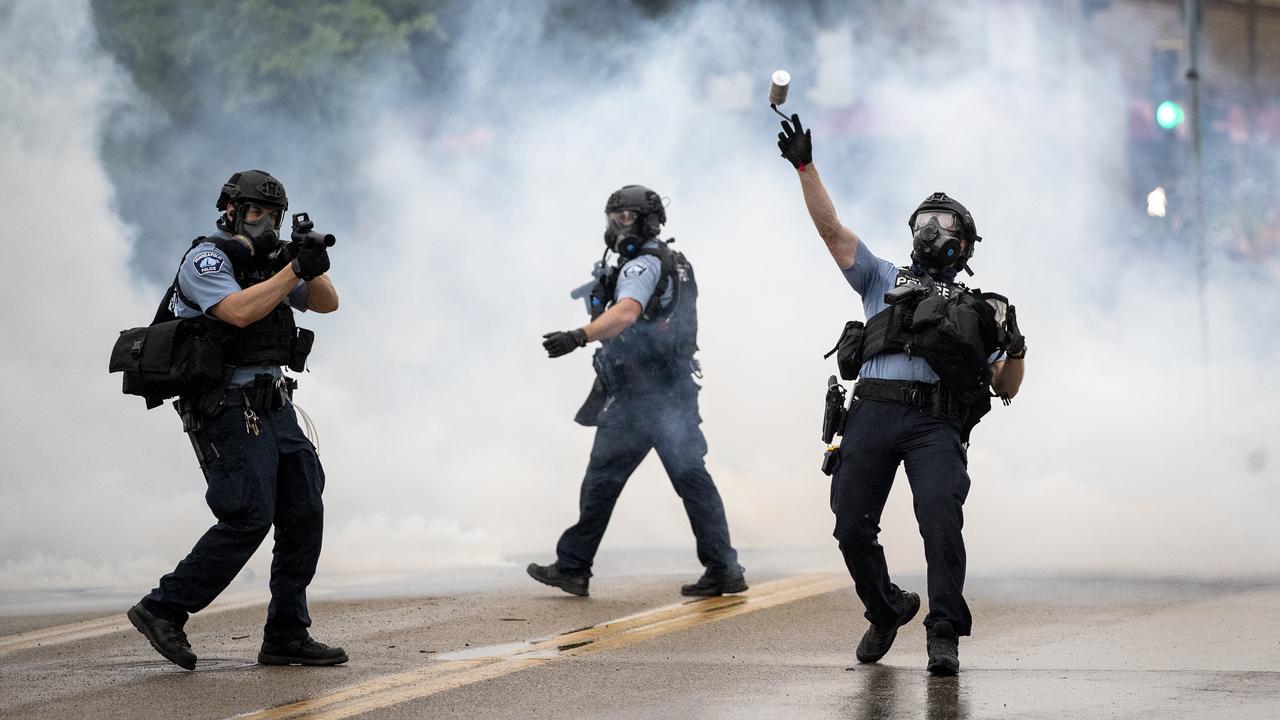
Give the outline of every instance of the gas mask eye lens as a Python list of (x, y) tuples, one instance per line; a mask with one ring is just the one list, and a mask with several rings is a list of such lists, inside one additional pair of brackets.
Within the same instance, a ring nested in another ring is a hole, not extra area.
[(245, 206), (244, 221), (245, 225), (257, 227), (269, 226), (276, 230), (280, 228), (284, 212), (279, 208), (266, 207), (250, 203)]
[(622, 210), (607, 213), (608, 220), (613, 223), (619, 226), (626, 227), (634, 224), (638, 217), (638, 213), (633, 210)]
[(922, 212), (916, 216), (913, 230), (920, 230), (935, 220), (939, 228), (945, 230), (955, 230), (957, 223), (957, 218), (953, 213), (945, 212)]

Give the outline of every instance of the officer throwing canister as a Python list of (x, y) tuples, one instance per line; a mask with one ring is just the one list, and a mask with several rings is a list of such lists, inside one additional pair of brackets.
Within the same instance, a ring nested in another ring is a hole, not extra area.
[[(603, 342), (593, 361), (597, 376), (593, 391), (575, 419), (581, 424), (598, 428), (580, 493), (579, 520), (559, 538), (556, 561), (549, 565), (529, 564), (528, 573), (536, 580), (579, 596), (587, 596), (593, 561), (616, 502), (626, 482), (651, 449), (655, 449), (678, 495), (683, 501), (695, 537), (697, 557), (706, 570), (699, 580), (680, 589), (685, 596), (711, 596), (746, 591), (747, 585), (730, 540), (723, 502), (705, 466), (706, 442), (699, 425), (696, 347), (697, 319), (696, 309), (697, 287), (692, 267), (684, 256), (658, 237), (667, 217), (662, 200), (653, 190), (630, 184), (611, 194), (606, 203), (605, 257), (597, 264), (597, 281), (583, 289), (592, 322), (582, 328), (545, 334), (543, 345), (552, 359), (596, 341)], [(606, 264), (610, 251), (619, 256), (615, 265)]]
[(834, 533), (870, 624), (855, 652), (863, 663), (877, 662), (889, 650), (898, 630), (919, 612), (920, 597), (892, 583), (878, 537), (880, 518), (899, 464), (904, 463), (927, 562), (928, 613), (925, 618), (929, 673), (951, 676), (959, 671), (958, 638), (970, 634), (971, 615), (963, 596), (966, 558), (962, 534), (962, 509), (970, 484), (966, 463), (969, 432), (990, 406), (992, 393), (1008, 402), (1018, 391), (1023, 378), (1026, 343), (1018, 328), (1014, 309), (1002, 296), (970, 290), (955, 280), (958, 270), (967, 270), (979, 237), (971, 213), (943, 192), (930, 195), (908, 218), (913, 240), (911, 263), (901, 268), (876, 256), (839, 218), (812, 162), (811, 134), (793, 114), (777, 138), (783, 156), (796, 168), (806, 206), (818, 232), (849, 284), (861, 297), (867, 322), (848, 322), (836, 350), (843, 378), (857, 381), (843, 425), (843, 441), (823, 470), (832, 474), (831, 506), (837, 520)]
[(223, 369), (221, 378), (182, 392), (175, 403), (207, 482), (206, 500), (218, 521), (197, 542), (185, 559), (127, 614), (131, 622), (163, 657), (189, 670), (198, 662), (183, 630), (188, 617), (206, 607), (229, 585), (274, 526), (274, 543), (270, 582), (271, 598), (258, 662), (273, 665), (333, 665), (348, 661), (345, 651), (312, 640), (305, 592), (315, 572), (322, 546), (324, 473), (315, 448), (300, 428), (291, 397), (296, 383), (282, 374), (281, 366), (303, 371), (314, 334), (294, 325), (294, 311), (334, 312), (339, 298), (326, 273), (330, 265), (325, 238), (309, 231), (309, 218), (300, 215), (305, 225), (290, 244), (279, 236), (288, 201), (282, 184), (264, 171), (252, 170), (234, 173), (219, 193), (217, 231), (192, 243), (152, 327), (168, 322), (185, 328), (181, 337), (197, 337), (206, 343), (191, 346), (216, 352)]

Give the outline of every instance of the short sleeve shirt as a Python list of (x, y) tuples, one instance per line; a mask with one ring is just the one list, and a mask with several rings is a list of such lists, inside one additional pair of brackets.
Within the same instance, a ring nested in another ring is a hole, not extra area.
[[(231, 259), (212, 242), (202, 242), (188, 252), (178, 271), (178, 289), (186, 299), (198, 306), (199, 310), (189, 306), (175, 293), (170, 300), (170, 309), (177, 318), (194, 318), (203, 314), (211, 319), (216, 319), (210, 310), (229, 295), (242, 289), (236, 279)], [(282, 374), (279, 367), (246, 367), (237, 367), (230, 382), (232, 387), (249, 384), (255, 374), (270, 373), (278, 377)], [(306, 311), (308, 291), (304, 282), (299, 280), (297, 286), (289, 294), (286, 301), (296, 310)], [(211, 237), (218, 239), (228, 239), (227, 235), (220, 231)]]
[[(888, 307), (884, 300), (884, 294), (894, 287), (897, 281), (899, 269), (892, 263), (875, 256), (866, 243), (858, 239), (854, 265), (842, 271), (849, 284), (862, 298), (866, 318), (870, 318)], [(909, 357), (902, 353), (882, 353), (865, 361), (861, 369), (860, 376), (866, 378), (937, 383), (939, 378), (924, 359), (917, 357)], [(988, 358), (988, 363), (1003, 359), (1004, 352), (998, 351)]]
[[(618, 302), (625, 298), (630, 298), (638, 302), (642, 308), (646, 307), (657, 287), (661, 273), (661, 259), (651, 255), (640, 255), (625, 263), (620, 270), (614, 294), (614, 303)], [(673, 292), (672, 282), (667, 284), (659, 303), (664, 307), (670, 303)], [(645, 248), (659, 248), (659, 241), (651, 240), (645, 244)]]

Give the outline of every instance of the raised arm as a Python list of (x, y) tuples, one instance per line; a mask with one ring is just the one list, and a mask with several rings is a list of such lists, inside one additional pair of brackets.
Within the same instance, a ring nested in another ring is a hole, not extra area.
[(792, 114), (790, 122), (783, 121), (778, 143), (782, 156), (790, 162), (797, 171), (807, 209), (816, 228), (832, 256), (842, 270), (852, 267), (856, 259), (858, 237), (841, 223), (829, 196), (812, 161), (811, 130), (804, 130), (797, 114)]
[(811, 164), (797, 169), (806, 206), (817, 231), (837, 264), (843, 270), (853, 266), (856, 258), (858, 238), (854, 232), (840, 222), (833, 204), (822, 182), (816, 167)]

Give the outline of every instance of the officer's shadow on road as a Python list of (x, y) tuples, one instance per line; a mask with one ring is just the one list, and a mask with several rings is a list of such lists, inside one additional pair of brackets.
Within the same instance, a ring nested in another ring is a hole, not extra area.
[[(916, 669), (897, 668), (878, 664), (856, 666), (848, 670), (855, 680), (855, 693), (849, 698), (842, 716), (855, 720), (900, 720), (904, 718), (925, 718), (929, 720), (965, 720), (969, 719), (968, 704), (962, 694), (959, 677), (931, 677)], [(919, 692), (923, 683), (925, 713), (921, 713)]]

